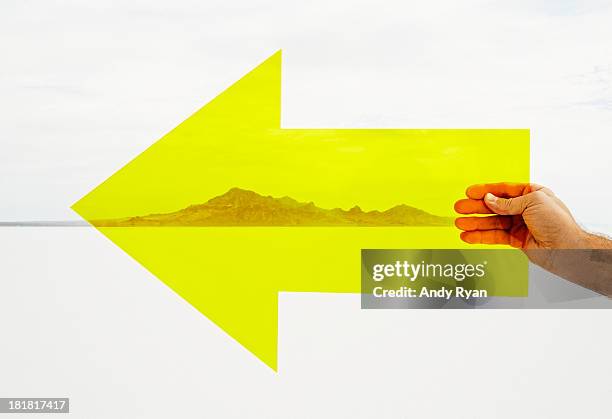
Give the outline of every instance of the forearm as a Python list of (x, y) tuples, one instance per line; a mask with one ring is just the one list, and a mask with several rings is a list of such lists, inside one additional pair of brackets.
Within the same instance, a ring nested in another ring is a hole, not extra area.
[(570, 281), (606, 296), (612, 297), (612, 240), (604, 237), (585, 232), (577, 249), (546, 249), (532, 250), (526, 252), (531, 261), (551, 272)]
[(602, 236), (590, 233), (585, 232), (584, 234), (581, 248), (586, 249), (601, 250), (608, 251), (612, 250), (612, 239)]

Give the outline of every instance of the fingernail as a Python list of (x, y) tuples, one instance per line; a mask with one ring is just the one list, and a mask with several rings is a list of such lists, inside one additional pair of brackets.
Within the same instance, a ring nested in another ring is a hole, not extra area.
[(496, 203), (497, 197), (494, 195), (490, 193), (487, 193), (485, 197), (486, 200), (490, 203)]

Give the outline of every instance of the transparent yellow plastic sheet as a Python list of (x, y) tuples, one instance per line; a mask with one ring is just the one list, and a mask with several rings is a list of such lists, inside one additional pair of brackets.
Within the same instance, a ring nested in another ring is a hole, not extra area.
[[(279, 51), (186, 120), (75, 204), (72, 209), (95, 225), (97, 220), (170, 213), (206, 202), (235, 187), (278, 198), (286, 196), (327, 209), (360, 207), (363, 211), (384, 211), (402, 203), (439, 217), (452, 217), (454, 203), (470, 184), (501, 181), (529, 182), (529, 131), (509, 129), (424, 130), (414, 129), (285, 129), (280, 127), (281, 97), (281, 55)], [(277, 367), (277, 300), (279, 291), (332, 292), (360, 293), (360, 249), (465, 248), (456, 229), (450, 224), (446, 226), (322, 227), (272, 227), (268, 226), (196, 227), (188, 225), (167, 227), (97, 227), (101, 232), (273, 369)]]

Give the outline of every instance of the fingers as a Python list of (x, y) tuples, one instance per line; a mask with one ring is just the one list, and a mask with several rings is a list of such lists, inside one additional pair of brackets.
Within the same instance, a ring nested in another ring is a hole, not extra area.
[(509, 198), (524, 195), (531, 192), (537, 191), (541, 191), (552, 197), (554, 194), (549, 188), (535, 183), (519, 183), (503, 182), (501, 183), (477, 184), (467, 187), (466, 194), (467, 197), (473, 199), (483, 199), (486, 193), (491, 193), (497, 196), (505, 198)]
[(521, 226), (514, 231), (510, 232), (503, 230), (473, 231), (465, 231), (460, 234), (461, 240), (470, 244), (508, 245), (509, 245), (515, 248), (522, 248), (527, 239), (528, 231), (525, 226)]
[(502, 215), (518, 215), (523, 213), (531, 201), (533, 195), (529, 194), (510, 198), (503, 198), (497, 197), (491, 193), (487, 193), (484, 200), (485, 205), (494, 213)]
[(464, 231), (501, 230), (509, 230), (512, 226), (512, 220), (510, 217), (502, 216), (492, 216), (488, 217), (461, 217), (456, 219), (455, 222), (456, 227)]
[(468, 199), (462, 199), (456, 202), (454, 206), (455, 211), (460, 214), (491, 214), (508, 215), (521, 214), (529, 200), (523, 196), (512, 198), (499, 198), (489, 193), (484, 198), (484, 200)]
[(471, 244), (494, 244), (509, 245), (516, 248), (522, 248), (527, 236), (528, 231), (522, 222), (521, 216), (496, 216), (486, 217), (461, 217), (456, 219), (455, 223), (458, 228), (464, 230), (459, 237), (464, 241)]
[(460, 238), (464, 241), (470, 244), (492, 244), (509, 245), (511, 238), (510, 233), (504, 230), (489, 230), (487, 231), (465, 231), (461, 233)]
[[(527, 227), (524, 224), (515, 222), (516, 226), (510, 230), (510, 245), (515, 248), (523, 248), (527, 242), (529, 231)], [(519, 216), (512, 216), (515, 217), (521, 217)]]
[(455, 212), (462, 214), (498, 214), (490, 217), (458, 217), (455, 222), (456, 226), (463, 231), (460, 236), (463, 241), (472, 244), (490, 244), (509, 245), (516, 248), (523, 248), (528, 241), (530, 236), (528, 228), (524, 223), (521, 215), (529, 206), (541, 203), (546, 196), (555, 198), (553, 192), (539, 184), (521, 183), (505, 183), (476, 184), (469, 187), (466, 191), (467, 199), (461, 199), (455, 203)]
[(476, 184), (467, 188), (466, 195), (469, 198), (477, 200), (482, 200), (488, 192), (499, 197), (510, 198), (520, 196), (531, 191), (531, 186), (543, 188), (541, 186), (533, 184), (533, 185), (525, 183), (514, 183), (505, 182), (501, 183)]
[(533, 190), (544, 189), (542, 186), (534, 184), (502, 182), (502, 183), (475, 184), (467, 188), (466, 193), (468, 199), (463, 199), (456, 202), (455, 207), (455, 211), (461, 214), (491, 214), (496, 212), (493, 208), (487, 205), (483, 201), (486, 195), (489, 193), (502, 198), (512, 198), (521, 196)]
[(492, 214), (493, 212), (486, 206), (482, 200), (470, 199), (461, 199), (455, 203), (454, 207), (456, 212), (462, 214)]
[(532, 183), (531, 183), (526, 193), (531, 192), (540, 191), (551, 197), (555, 197), (555, 194), (548, 188), (538, 184)]

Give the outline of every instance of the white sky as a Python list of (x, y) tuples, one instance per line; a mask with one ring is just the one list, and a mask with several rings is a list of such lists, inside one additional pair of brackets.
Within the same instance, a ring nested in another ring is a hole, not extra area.
[(0, 121), (0, 220), (45, 220), (78, 218), (68, 207), (92, 188), (277, 49), (284, 50), (283, 87), (283, 126), (288, 127), (532, 128), (532, 179), (556, 190), (583, 223), (608, 225), (612, 196), (612, 3), (601, 1), (570, 0), (480, 1), (328, 1), (291, 2), (286, 0), (249, 1), (41, 1), (3, 0), (0, 9)]

